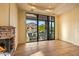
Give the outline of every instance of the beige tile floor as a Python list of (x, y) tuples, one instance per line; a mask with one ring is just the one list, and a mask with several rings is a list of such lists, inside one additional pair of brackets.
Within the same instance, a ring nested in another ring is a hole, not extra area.
[(52, 40), (48, 41), (45, 41), (35, 42), (23, 44), (24, 45), (19, 45), (15, 53), (15, 56), (78, 56), (79, 54), (79, 46), (74, 45), (70, 43), (59, 40)]

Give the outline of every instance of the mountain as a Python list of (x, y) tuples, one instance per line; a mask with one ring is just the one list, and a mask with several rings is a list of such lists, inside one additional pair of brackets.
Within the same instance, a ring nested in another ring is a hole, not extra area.
[(30, 23), (26, 24), (27, 27), (32, 28), (36, 28), (37, 26), (37, 24), (33, 23)]

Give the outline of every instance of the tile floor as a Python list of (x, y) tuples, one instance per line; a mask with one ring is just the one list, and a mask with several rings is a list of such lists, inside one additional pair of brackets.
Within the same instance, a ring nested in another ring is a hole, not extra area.
[(21, 45), (19, 45), (14, 55), (17, 56), (78, 56), (79, 54), (79, 46), (77, 46), (67, 42), (59, 40), (52, 40), (48, 41), (44, 41), (36, 42), (28, 43)]

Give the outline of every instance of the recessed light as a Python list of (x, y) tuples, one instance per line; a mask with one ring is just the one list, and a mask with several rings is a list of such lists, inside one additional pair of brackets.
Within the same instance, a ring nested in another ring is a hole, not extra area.
[(49, 9), (47, 9), (44, 11), (51, 12), (51, 10)]
[(38, 9), (34, 6), (31, 6), (32, 9)]

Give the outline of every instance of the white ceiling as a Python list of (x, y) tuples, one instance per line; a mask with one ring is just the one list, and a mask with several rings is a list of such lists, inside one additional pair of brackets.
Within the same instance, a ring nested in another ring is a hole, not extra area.
[(79, 4), (77, 3), (74, 4), (70, 3), (19, 3), (18, 5), (19, 9), (23, 10), (27, 12), (39, 14), (48, 15), (59, 15), (71, 10), (74, 10), (72, 9), (76, 7), (79, 6)]

